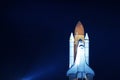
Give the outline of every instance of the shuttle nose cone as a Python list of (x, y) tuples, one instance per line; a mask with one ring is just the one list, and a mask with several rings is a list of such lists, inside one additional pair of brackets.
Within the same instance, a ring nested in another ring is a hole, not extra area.
[(84, 43), (82, 39), (81, 38), (78, 42), (80, 43), (77, 44), (82, 45), (80, 44), (84, 45)]
[(81, 40), (83, 39), (80, 39), (78, 45), (79, 48), (83, 49), (84, 45), (83, 41)]

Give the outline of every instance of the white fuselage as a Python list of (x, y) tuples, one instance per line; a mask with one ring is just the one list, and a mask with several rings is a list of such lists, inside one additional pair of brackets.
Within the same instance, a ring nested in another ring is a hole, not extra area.
[(85, 67), (85, 56), (84, 49), (84, 45), (82, 41), (79, 41), (77, 49), (76, 60), (75, 61), (75, 65), (77, 65), (78, 71), (83, 72)]

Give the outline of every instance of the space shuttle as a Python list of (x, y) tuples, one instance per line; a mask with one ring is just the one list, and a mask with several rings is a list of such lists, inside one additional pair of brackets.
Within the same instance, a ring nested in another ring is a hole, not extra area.
[(87, 32), (84, 37), (84, 29), (82, 23), (79, 21), (76, 26), (75, 28), (74, 35), (72, 34), (74, 33), (71, 33), (69, 41), (69, 70), (67, 71), (67, 75), (69, 78), (69, 80), (93, 80), (93, 78), (95, 74), (93, 70), (89, 67), (89, 38)]

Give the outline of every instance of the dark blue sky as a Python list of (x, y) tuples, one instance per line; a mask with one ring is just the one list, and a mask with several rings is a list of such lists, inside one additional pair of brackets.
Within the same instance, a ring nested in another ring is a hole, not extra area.
[(90, 65), (95, 72), (95, 80), (118, 80), (119, 76), (120, 69), (120, 46), (119, 48), (120, 42), (120, 7), (118, 2), (114, 1), (104, 2), (106, 1), (96, 1), (98, 2), (92, 1), (87, 2), (75, 1), (34, 1), (28, 0), (24, 1), (20, 0), (13, 0), (9, 1), (5, 0), (1, 6), (1, 13), (0, 36), (0, 58), (1, 62), (0, 73), (1, 73), (0, 80), (68, 80), (66, 73), (68, 69), (69, 43), (69, 39), (70, 33), (74, 31), (76, 23), (80, 20), (84, 26), (85, 30), (88, 34), (90, 38)]

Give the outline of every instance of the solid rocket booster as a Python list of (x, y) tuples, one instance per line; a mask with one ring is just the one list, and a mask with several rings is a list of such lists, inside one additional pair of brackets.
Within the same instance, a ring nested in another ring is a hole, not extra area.
[(70, 52), (69, 57), (69, 68), (73, 65), (74, 61), (74, 40), (73, 33), (71, 33), (69, 41), (69, 54)]
[(84, 38), (84, 30), (83, 26), (80, 21), (79, 21), (76, 26), (75, 29), (74, 35), (73, 37), (73, 33), (71, 33), (69, 41), (69, 70), (67, 72), (67, 76), (69, 76), (70, 80), (83, 79), (92, 80), (92, 79), (94, 75), (94, 71), (88, 66), (89, 64), (89, 38), (87, 32)]
[(87, 33), (86, 32), (85, 38), (84, 42), (85, 40), (85, 54), (86, 62), (89, 66), (89, 38)]

